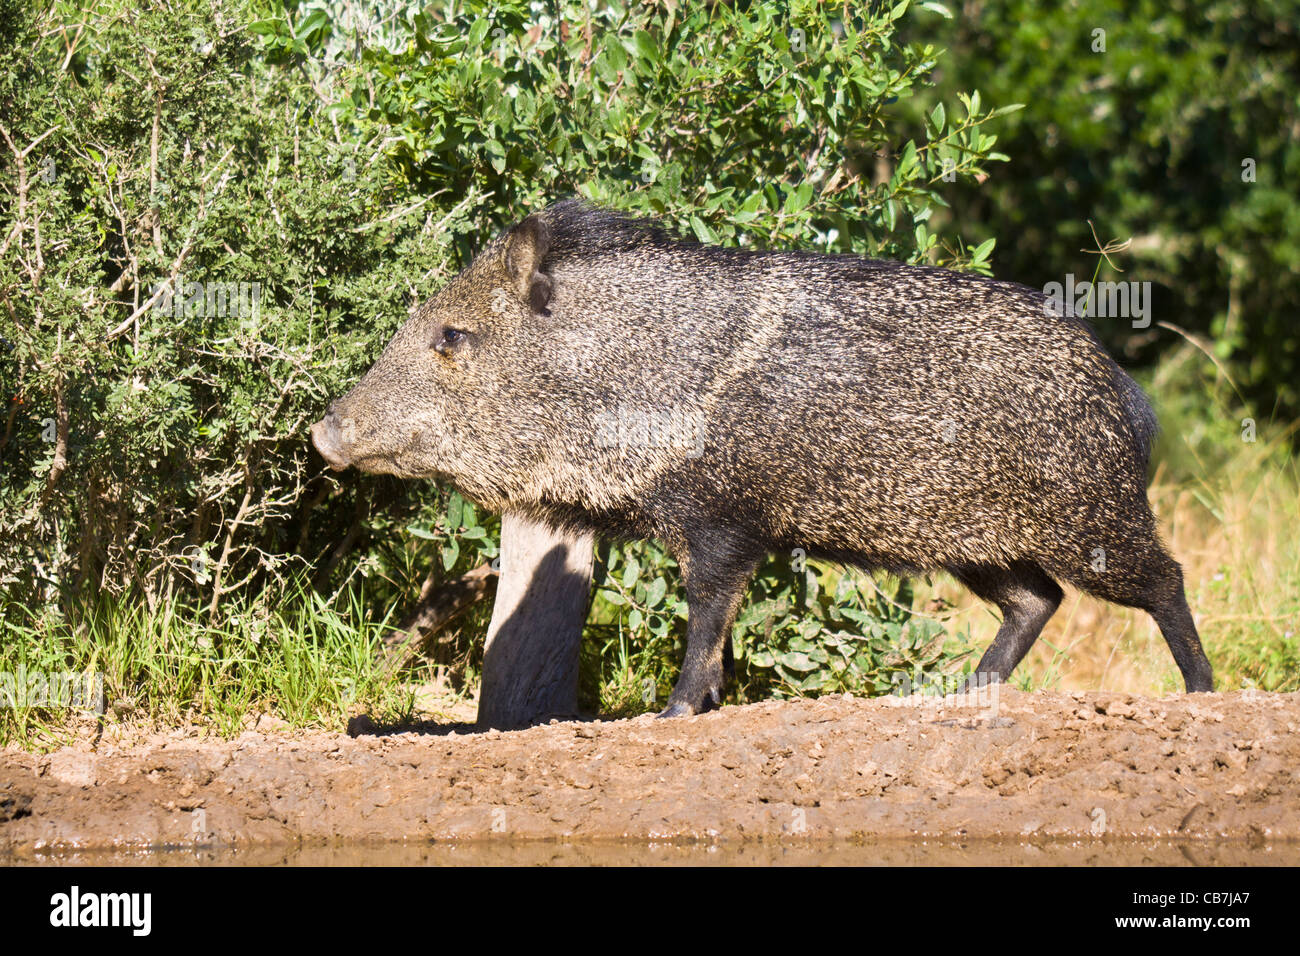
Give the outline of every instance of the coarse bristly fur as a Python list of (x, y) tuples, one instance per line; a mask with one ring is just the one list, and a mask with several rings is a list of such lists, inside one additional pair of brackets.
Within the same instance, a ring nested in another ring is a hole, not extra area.
[(1212, 676), (1184, 596), (1181, 569), (1160, 542), (1144, 488), (1155, 419), (1144, 393), (1112, 360), (1083, 321), (1049, 312), (1045, 295), (1029, 288), (938, 268), (827, 254), (718, 248), (676, 238), (655, 224), (569, 200), (528, 217), (489, 244), (471, 264), (414, 313), (360, 382), (312, 429), (315, 443), (332, 466), (448, 480), (482, 505), (612, 537), (661, 539), (680, 560), (690, 608), (685, 664), (665, 714), (691, 714), (719, 701), (727, 678), (730, 627), (749, 579), (764, 554), (801, 548), (809, 555), (902, 574), (944, 569), (1003, 611), (1003, 624), (976, 672), (1004, 680), (1028, 650), (1062, 598), (1061, 581), (1110, 601), (1144, 609), (1156, 619), (1190, 690), (1212, 690)]

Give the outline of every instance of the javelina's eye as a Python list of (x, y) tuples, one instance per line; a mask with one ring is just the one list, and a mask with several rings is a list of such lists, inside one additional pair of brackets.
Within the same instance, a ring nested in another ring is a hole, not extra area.
[(468, 336), (465, 331), (449, 327), (443, 327), (439, 333), (435, 342), (434, 349), (443, 354), (450, 348), (455, 346), (463, 341)]

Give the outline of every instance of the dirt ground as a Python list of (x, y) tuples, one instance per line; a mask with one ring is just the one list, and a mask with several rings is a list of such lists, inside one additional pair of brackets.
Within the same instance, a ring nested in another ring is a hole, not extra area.
[[(983, 700), (856, 699), (846, 696), (735, 707), (689, 719), (564, 722), (508, 733), (432, 723), (400, 734), (354, 720), (353, 734), (252, 730), (228, 741), (181, 730), (123, 742), (102, 738), (44, 755), (0, 750), (0, 859), (16, 863), (54, 853), (149, 847), (225, 848), (235, 861), (277, 862), (278, 847), (356, 845), (399, 839), (419, 848), (408, 862), (430, 862), (428, 846), (496, 845), (500, 863), (540, 840), (577, 845), (700, 843), (737, 846), (857, 846), (896, 838), (915, 848), (933, 841), (1010, 841), (1022, 847), (1065, 840), (1086, 863), (1107, 846), (1171, 845), (1227, 851), (1277, 850), (1277, 862), (1300, 862), (1300, 696), (1240, 692), (1150, 699), (1115, 693), (1025, 693), (1002, 688)], [(348, 861), (336, 850), (315, 859)]]

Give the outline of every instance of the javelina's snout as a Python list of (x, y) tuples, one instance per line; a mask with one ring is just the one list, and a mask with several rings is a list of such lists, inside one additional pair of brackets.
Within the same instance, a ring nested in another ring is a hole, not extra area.
[(332, 469), (337, 470), (344, 470), (350, 463), (343, 447), (339, 420), (335, 410), (335, 406), (331, 405), (322, 420), (312, 425), (310, 432), (313, 444)]

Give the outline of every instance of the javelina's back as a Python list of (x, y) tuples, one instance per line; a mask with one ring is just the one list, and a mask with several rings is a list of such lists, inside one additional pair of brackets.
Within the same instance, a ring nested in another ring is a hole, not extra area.
[[(1122, 512), (1144, 489), (1149, 435), (1125, 388), (1137, 390), (1080, 321), (1046, 313), (1044, 296), (1030, 289), (943, 270), (838, 256), (725, 250), (669, 240), (637, 226), (587, 214), (557, 236), (557, 246), (575, 251), (554, 263), (557, 316), (570, 316), (595, 333), (584, 343), (582, 373), (618, 387), (589, 406), (594, 434), (621, 412), (627, 435), (595, 451), (613, 471), (638, 459), (637, 481), (619, 511), (652, 507), (658, 525), (679, 506), (683, 521), (694, 521), (701, 505), (744, 524), (779, 547), (799, 547), (899, 570), (937, 568), (958, 560), (1004, 563), (1039, 553), (1087, 554), (1099, 542), (1086, 511)], [(650, 436), (638, 447), (637, 413), (677, 432)], [(602, 468), (592, 502), (605, 501), (611, 487)], [(610, 230), (627, 229), (626, 243), (611, 242)], [(1149, 523), (1149, 512), (1128, 519)]]

